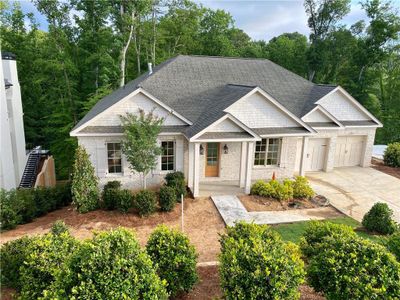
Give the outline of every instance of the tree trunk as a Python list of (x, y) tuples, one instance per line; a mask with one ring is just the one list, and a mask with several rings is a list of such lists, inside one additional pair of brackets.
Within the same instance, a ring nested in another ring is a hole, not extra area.
[[(131, 22), (130, 29), (129, 33), (128, 38), (124, 47), (122, 48), (121, 53), (120, 72), (121, 76), (120, 87), (124, 86), (125, 84), (125, 78), (126, 58), (126, 54), (128, 49), (133, 35), (134, 25), (134, 13), (132, 10), (131, 18)], [(122, 10), (121, 8), (121, 12), (122, 14)]]
[(153, 36), (151, 50), (151, 57), (153, 66), (155, 66), (155, 60), (156, 52), (155, 54), (156, 48), (156, 4), (156, 0), (153, 1), (152, 19), (152, 26), (153, 26), (152, 30)]
[(146, 189), (147, 188), (146, 175), (148, 174), (143, 172), (142, 174), (143, 178), (143, 189)]

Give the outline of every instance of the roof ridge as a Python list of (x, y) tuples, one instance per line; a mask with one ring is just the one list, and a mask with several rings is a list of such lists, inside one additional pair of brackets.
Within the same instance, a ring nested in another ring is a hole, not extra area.
[(231, 86), (246, 87), (251, 88), (255, 88), (259, 86), (255, 85), (251, 85), (237, 84), (235, 84), (229, 83), (226, 85)]
[[(143, 75), (147, 75), (147, 77), (140, 81), (140, 83), (136, 86), (138, 87), (142, 87), (142, 84), (148, 79), (152, 77), (156, 74), (162, 69), (168, 65), (172, 62), (176, 60), (180, 55), (179, 55), (172, 57), (161, 63), (155, 66), (152, 73), (150, 75), (148, 72), (144, 73), (138, 77), (128, 82), (128, 83), (137, 79), (141, 76)], [(126, 83), (125, 85), (122, 87), (125, 87)]]

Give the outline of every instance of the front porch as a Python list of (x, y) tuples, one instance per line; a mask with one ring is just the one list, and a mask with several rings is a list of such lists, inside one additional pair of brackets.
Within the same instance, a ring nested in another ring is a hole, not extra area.
[(205, 197), (223, 195), (238, 195), (245, 194), (244, 188), (239, 186), (239, 182), (234, 180), (224, 180), (226, 181), (220, 180), (222, 181), (203, 181), (199, 183), (199, 197)]

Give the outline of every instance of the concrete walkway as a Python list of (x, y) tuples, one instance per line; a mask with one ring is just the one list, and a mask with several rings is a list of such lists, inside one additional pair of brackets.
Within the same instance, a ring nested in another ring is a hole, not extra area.
[(394, 177), (372, 168), (348, 167), (346, 168), (338, 168), (331, 172), (320, 172), (306, 173), (311, 185), (316, 192), (327, 197), (332, 205), (340, 211), (357, 220), (361, 221), (363, 217), (376, 202), (382, 202), (387, 203), (390, 208), (394, 211), (394, 219), (400, 223), (400, 180)]
[(249, 222), (253, 222), (257, 224), (271, 224), (290, 223), (294, 222), (325, 219), (324, 215), (325, 211), (330, 210), (331, 208), (301, 209), (296, 210), (278, 211), (252, 212), (248, 212), (241, 202), (238, 197), (231, 195), (213, 195), (211, 198), (227, 226), (233, 226), (235, 222), (242, 221)]

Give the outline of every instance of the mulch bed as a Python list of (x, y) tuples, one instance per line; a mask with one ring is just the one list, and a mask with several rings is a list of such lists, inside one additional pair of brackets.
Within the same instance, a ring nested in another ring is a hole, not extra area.
[(377, 170), (382, 172), (400, 179), (400, 168), (396, 168), (384, 165), (383, 161), (373, 158), (371, 162), (373, 162), (372, 163), (371, 167)]
[(249, 212), (266, 211), (280, 211), (287, 210), (304, 209), (321, 207), (309, 199), (297, 199), (289, 201), (280, 201), (275, 199), (254, 195), (246, 195), (238, 197), (242, 203)]

